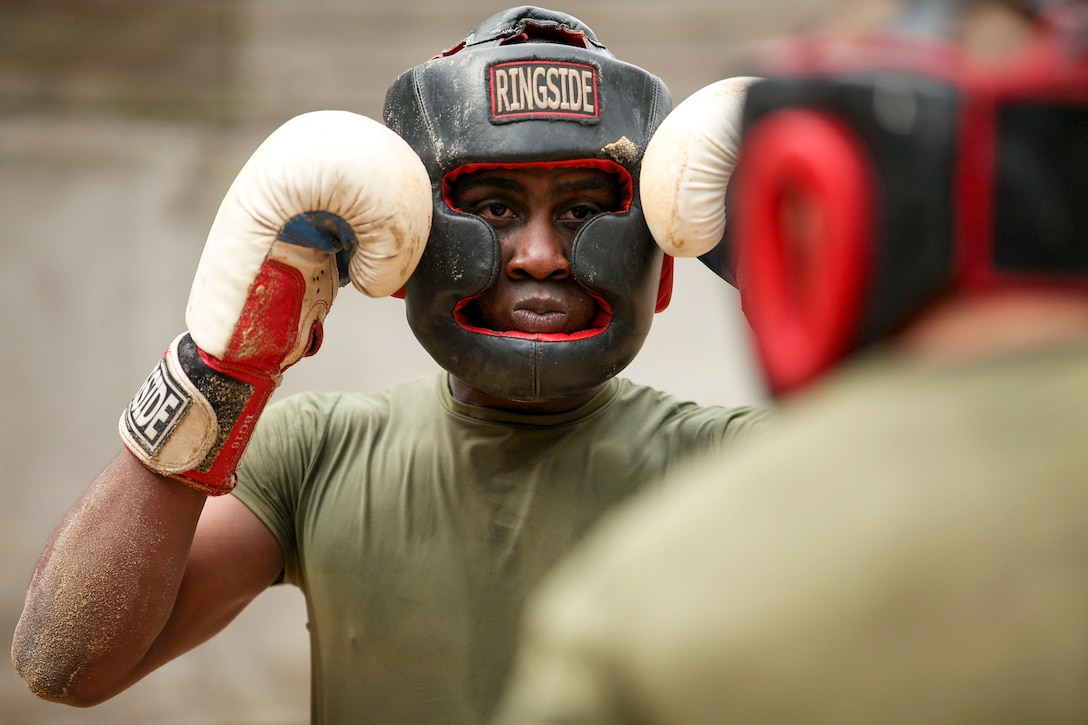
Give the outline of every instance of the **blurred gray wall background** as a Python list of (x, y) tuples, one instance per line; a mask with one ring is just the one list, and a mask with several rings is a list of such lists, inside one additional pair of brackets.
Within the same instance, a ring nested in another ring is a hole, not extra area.
[[(3, 343), (0, 347), (0, 447), (3, 458), (0, 511), (0, 641), (6, 653), (29, 577), (42, 546), (68, 506), (119, 449), (116, 418), (174, 335), (184, 328), (183, 312), (190, 282), (213, 214), (232, 177), (259, 142), (284, 120), (303, 111), (341, 107), (378, 118), (386, 85), (401, 71), (452, 45), (485, 17), (515, 3), (423, 0), (186, 0), (0, 0), (0, 279)], [(303, 600), (297, 589), (270, 590), (222, 634), (97, 709), (76, 710), (37, 701), (18, 680), (6, 655), (0, 658), (0, 723), (302, 723), (308, 720), (308, 657)], [(651, 69), (667, 81), (677, 102), (708, 83), (737, 73), (743, 47), (750, 40), (792, 29), (825, 7), (826, 0), (554, 0), (542, 4), (580, 16), (619, 57)], [(693, 260), (678, 260), (674, 304), (658, 318), (645, 349), (624, 375), (701, 402), (735, 404), (765, 402), (733, 291)], [(291, 370), (276, 397), (304, 389), (374, 389), (436, 369), (408, 331), (400, 300), (368, 300), (348, 286), (328, 320), (324, 350)]]

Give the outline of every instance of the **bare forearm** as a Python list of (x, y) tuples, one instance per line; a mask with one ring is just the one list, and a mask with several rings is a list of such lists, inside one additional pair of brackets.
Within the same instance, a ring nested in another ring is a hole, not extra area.
[(15, 632), (12, 654), (17, 670), (34, 692), (45, 699), (86, 706), (107, 698), (144, 675), (138, 666), (171, 614), (197, 522), (206, 496), (149, 471), (123, 451), (89, 488), (54, 533), (35, 570), (23, 612)]

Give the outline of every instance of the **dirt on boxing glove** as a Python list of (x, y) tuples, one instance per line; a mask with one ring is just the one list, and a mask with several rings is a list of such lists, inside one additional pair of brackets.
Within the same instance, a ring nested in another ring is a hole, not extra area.
[(758, 77), (734, 77), (711, 84), (697, 91), (675, 107), (654, 134), (647, 146), (640, 173), (641, 198), (647, 224), (656, 241), (666, 253), (679, 257), (695, 257), (707, 253), (722, 240), (726, 226), (725, 193), (738, 159), (743, 108), (748, 88)]
[(323, 322), (340, 287), (350, 280), (357, 289), (374, 298), (398, 291), (416, 267), (429, 232), (432, 206), (429, 178), (416, 153), (395, 133), (369, 118), (344, 111), (319, 111), (292, 118), (261, 144), (238, 174), (218, 210), (196, 272), (186, 312), (187, 332), (176, 338), (121, 416), (118, 429), (128, 450), (149, 468), (211, 495), (225, 494), (235, 487), (235, 471), (260, 414), (286, 369), (321, 346)]

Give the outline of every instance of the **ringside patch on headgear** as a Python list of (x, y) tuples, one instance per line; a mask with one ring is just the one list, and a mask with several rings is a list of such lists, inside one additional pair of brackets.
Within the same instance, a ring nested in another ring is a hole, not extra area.
[(489, 82), (491, 118), (495, 123), (534, 119), (545, 119), (587, 122), (596, 122), (599, 118), (597, 67), (591, 65), (556, 61), (514, 61), (494, 64), (489, 70)]
[[(384, 121), (413, 147), (424, 163), (432, 181), (434, 212), (431, 234), (421, 260), (404, 291), (408, 321), (417, 339), (443, 368), (475, 388), (493, 396), (524, 402), (570, 398), (604, 383), (629, 364), (645, 341), (655, 312), (667, 305), (672, 270), (644, 224), (636, 181), (646, 144), (672, 106), (668, 89), (657, 76), (615, 58), (583, 23), (572, 16), (534, 7), (518, 7), (490, 17), (453, 49), (402, 73), (387, 90)], [(452, 175), (484, 167), (527, 167), (535, 165), (570, 165), (600, 168), (613, 165), (629, 202), (615, 212), (600, 213), (580, 226), (570, 249), (571, 275), (604, 310), (589, 329), (566, 335), (522, 336), (485, 330), (467, 323), (463, 314), (467, 301), (485, 292), (502, 274), (500, 245), (494, 230), (480, 217), (451, 207), (444, 192)]]

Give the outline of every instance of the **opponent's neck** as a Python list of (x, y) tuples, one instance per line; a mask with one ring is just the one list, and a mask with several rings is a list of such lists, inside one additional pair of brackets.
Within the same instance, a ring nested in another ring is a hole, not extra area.
[(1056, 290), (1025, 289), (1000, 291), (974, 295), (958, 295), (937, 303), (903, 331), (894, 342), (898, 348), (922, 361), (936, 364), (962, 362), (989, 357), (1027, 348), (1088, 337), (1088, 295)]

